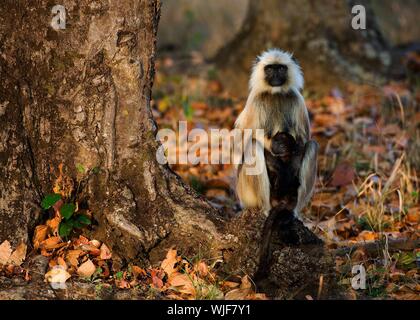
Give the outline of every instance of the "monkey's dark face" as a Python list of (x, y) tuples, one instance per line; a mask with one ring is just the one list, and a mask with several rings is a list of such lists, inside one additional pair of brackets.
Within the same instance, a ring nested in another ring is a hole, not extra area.
[(281, 64), (269, 64), (264, 67), (265, 77), (266, 82), (271, 86), (273, 87), (277, 87), (281, 86), (287, 82), (288, 74), (288, 69), (287, 65)]

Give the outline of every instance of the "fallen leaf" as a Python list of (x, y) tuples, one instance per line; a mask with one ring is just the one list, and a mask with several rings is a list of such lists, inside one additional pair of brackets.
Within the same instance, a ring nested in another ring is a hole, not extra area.
[(243, 300), (253, 291), (249, 288), (244, 288), (246, 289), (239, 288), (238, 289), (234, 289), (226, 293), (225, 298), (227, 300)]
[(81, 235), (80, 235), (78, 239), (74, 240), (74, 245), (75, 247), (83, 245), (88, 245), (90, 240), (85, 237)]
[(169, 277), (177, 270), (174, 267), (177, 262), (177, 251), (173, 249), (170, 249), (167, 253), (166, 258), (162, 261), (161, 266), (161, 267)]
[(335, 115), (330, 114), (326, 113), (315, 114), (314, 122), (318, 124), (321, 127), (330, 127), (335, 125), (338, 121), (338, 117)]
[(334, 187), (338, 187), (347, 185), (351, 184), (355, 177), (355, 171), (352, 165), (347, 162), (343, 162), (338, 165), (335, 169), (332, 176), (332, 181), (331, 179), (330, 185)]
[(63, 269), (67, 270), (68, 268), (67, 264), (66, 263), (62, 257), (58, 257), (57, 260), (58, 266), (59, 264), (62, 268), (63, 266)]
[(9, 259), (9, 263), (16, 266), (20, 266), (23, 262), (25, 259), (27, 250), (27, 246), (26, 244), (22, 242), (18, 246), (15, 250), (11, 255)]
[(93, 239), (94, 240), (89, 241), (89, 245), (90, 244), (96, 247), (96, 248), (100, 248), (101, 244), (101, 242), (97, 240)]
[(8, 240), (5, 240), (0, 246), (0, 265), (6, 265), (12, 253), (12, 251), (10, 243)]
[(87, 261), (80, 265), (80, 266), (77, 270), (77, 274), (78, 272), (79, 276), (88, 278), (91, 277), (96, 270), (96, 268), (92, 261), (89, 258)]
[(370, 241), (374, 241), (377, 237), (377, 235), (376, 233), (372, 231), (365, 230), (361, 232), (357, 237), (358, 240)]
[(266, 294), (262, 293), (252, 293), (247, 296), (247, 299), (252, 300), (268, 300), (268, 296), (267, 298)]
[(157, 289), (161, 289), (163, 286), (163, 282), (161, 278), (162, 277), (161, 272), (161, 271), (156, 269), (152, 269), (150, 270), (152, 282), (152, 286)]
[(58, 236), (58, 230), (61, 220), (61, 216), (59, 215), (55, 216), (57, 217), (47, 220), (46, 224), (50, 229), (53, 235)]
[(60, 266), (58, 265), (53, 268), (45, 274), (45, 278), (48, 282), (53, 283), (63, 283), (71, 277), (71, 275), (65, 270)]
[(194, 269), (196, 270), (201, 277), (206, 277), (209, 272), (208, 267), (206, 263), (202, 261), (201, 261), (196, 264)]
[(115, 283), (118, 288), (123, 289), (129, 289), (130, 287), (130, 283), (123, 279), (121, 280), (116, 280)]
[(406, 214), (406, 219), (410, 222), (414, 223), (418, 223), (420, 220), (420, 211), (418, 207), (414, 207), (416, 208), (410, 208), (408, 211), (407, 216)]
[(225, 281), (221, 284), (224, 286), (230, 288), (235, 288), (239, 286), (240, 284), (236, 282), (230, 281)]
[(226, 292), (225, 299), (228, 300), (241, 300), (248, 299), (248, 295), (253, 293), (251, 289), (252, 285), (247, 275), (245, 275), (245, 276), (241, 278), (241, 283), (240, 288), (231, 290), (227, 294)]
[(196, 292), (193, 284), (191, 280), (188, 276), (189, 275), (178, 273), (174, 273), (170, 279), (168, 280), (168, 284), (171, 286), (176, 288), (179, 292), (187, 294), (192, 296), (195, 297)]
[(144, 269), (137, 266), (132, 266), (131, 269), (133, 274), (136, 278), (140, 276), (146, 276), (146, 271)]
[(33, 242), (35, 250), (39, 248), (41, 242), (45, 240), (47, 238), (48, 232), (48, 226), (46, 225), (40, 225), (36, 226), (33, 238)]
[(70, 265), (77, 268), (79, 263), (78, 260), (79, 256), (84, 252), (81, 250), (69, 250), (67, 253), (66, 258)]
[(110, 249), (103, 243), (101, 247), (100, 248), (100, 259), (104, 260), (111, 259), (112, 255)]
[(57, 260), (55, 259), (51, 259), (52, 260), (49, 260), (48, 264), (50, 269), (51, 268), (52, 268), (58, 265)]
[(53, 236), (55, 237), (51, 237), (41, 242), (40, 247), (45, 249), (48, 250), (54, 249), (60, 247), (61, 245), (61, 238), (57, 236)]
[(99, 249), (92, 245), (88, 244), (83, 244), (79, 246), (78, 246), (81, 250), (86, 251), (90, 254), (95, 256), (99, 256), (101, 253), (100, 249)]
[(246, 274), (243, 278), (242, 276), (240, 288), (243, 289), (247, 289), (252, 287), (250, 286), (252, 286), (248, 276)]
[(351, 256), (352, 260), (352, 262), (360, 262), (367, 261), (368, 257), (368, 253), (365, 247), (359, 247), (353, 252)]

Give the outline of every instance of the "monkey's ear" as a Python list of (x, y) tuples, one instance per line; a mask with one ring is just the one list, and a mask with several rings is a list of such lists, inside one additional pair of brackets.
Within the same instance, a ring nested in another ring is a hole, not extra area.
[(260, 56), (257, 56), (255, 59), (254, 64), (258, 64), (261, 60)]
[(299, 66), (300, 66), (299, 62), (295, 56), (292, 56), (291, 58), (294, 63)]

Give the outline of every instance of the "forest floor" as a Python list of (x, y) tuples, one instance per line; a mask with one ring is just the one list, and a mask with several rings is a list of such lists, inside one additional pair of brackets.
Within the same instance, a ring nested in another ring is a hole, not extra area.
[[(350, 85), (343, 91), (333, 87), (329, 95), (318, 96), (310, 92), (304, 92), (311, 119), (313, 137), (320, 145), (318, 160), (318, 180), (312, 202), (304, 212), (304, 224), (321, 238), (335, 256), (337, 279), (350, 298), (357, 299), (375, 298), (386, 299), (420, 299), (420, 250), (419, 246), (420, 216), (418, 172), (410, 161), (410, 140), (420, 119), (420, 89), (408, 83), (389, 83), (381, 87), (366, 85)], [(54, 214), (34, 231), (33, 249), (27, 256), (27, 246), (21, 245), (13, 251), (8, 242), (0, 243), (0, 299), (108, 299), (265, 299), (270, 298), (257, 289), (248, 275), (234, 275), (222, 280), (216, 272), (220, 260), (207, 260), (201, 257), (182, 257), (172, 248), (159, 266), (129, 266), (119, 270), (112, 262), (112, 253), (105, 244), (81, 235), (63, 241), (59, 227), (63, 203), (56, 202), (47, 207)], [(158, 59), (152, 106), (153, 113), (159, 128), (179, 129), (179, 121), (187, 121), (188, 132), (194, 128), (209, 129), (231, 129), (245, 102), (244, 98), (232, 97), (217, 79), (217, 70), (199, 60), (193, 63), (193, 68), (184, 71), (185, 61), (176, 61), (169, 57)], [(231, 164), (198, 164), (194, 165), (171, 165), (172, 169), (216, 207), (231, 217), (240, 211), (234, 188), (234, 171)], [(352, 267), (360, 264), (366, 269), (366, 289), (352, 290)], [(68, 192), (68, 178), (60, 169), (53, 192), (64, 195)], [(204, 159), (211, 153), (201, 155)], [(317, 299), (307, 295), (307, 299)]]
[[(409, 138), (415, 136), (416, 127), (420, 121), (420, 88), (406, 81), (379, 86), (350, 84), (342, 91), (333, 87), (328, 95), (320, 96), (304, 91), (305, 99), (310, 113), (313, 137), (320, 145), (318, 160), (318, 179), (315, 192), (310, 205), (304, 211), (305, 224), (325, 242), (328, 248), (336, 251), (336, 267), (340, 283), (349, 288), (354, 298), (361, 297), (405, 299), (420, 299), (420, 268), (419, 225), (420, 214), (418, 173), (410, 161)], [(192, 72), (182, 72), (182, 63), (169, 57), (159, 60), (154, 93), (154, 115), (160, 128), (178, 129), (178, 121), (188, 121), (188, 129), (201, 128), (209, 132), (211, 128), (232, 130), (234, 122), (245, 105), (245, 99), (231, 96), (218, 80), (217, 69), (198, 60)], [(199, 164), (195, 165), (172, 165), (173, 169), (198, 192), (207, 197), (214, 205), (228, 214), (234, 215), (239, 209), (234, 187), (234, 171), (232, 165)], [(352, 266), (362, 264), (366, 270), (366, 290), (351, 290)], [(204, 159), (210, 155), (202, 154)]]

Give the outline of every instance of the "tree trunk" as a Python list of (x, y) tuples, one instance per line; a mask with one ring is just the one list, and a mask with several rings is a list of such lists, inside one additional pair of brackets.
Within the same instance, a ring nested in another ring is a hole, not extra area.
[[(251, 275), (259, 271), (261, 259), (268, 261), (266, 267), (281, 265), (282, 269), (275, 281), (282, 284), (290, 270), (286, 260), (278, 259), (272, 263), (271, 253), (290, 247), (292, 243), (282, 239), (274, 251), (267, 252), (265, 243), (273, 242), (265, 216), (261, 211), (247, 211), (230, 221), (188, 187), (167, 166), (158, 164), (156, 154), (159, 144), (154, 137), (157, 129), (150, 110), (151, 88), (153, 83), (156, 34), (160, 10), (160, 0), (112, 0), (105, 3), (97, 1), (61, 1), (67, 12), (66, 29), (57, 31), (51, 27), (51, 1), (36, 1), (2, 2), (0, 9), (0, 73), (2, 81), (0, 96), (1, 141), (0, 150), (0, 243), (7, 238), (14, 245), (21, 241), (28, 242), (34, 227), (42, 217), (40, 203), (43, 196), (52, 190), (58, 167), (62, 164), (66, 174), (76, 180), (79, 175), (77, 166), (100, 169), (89, 177), (84, 196), (96, 222), (91, 229), (91, 236), (107, 243), (113, 251), (114, 265), (126, 261), (154, 263), (162, 259), (169, 248), (174, 246), (183, 254), (189, 256), (197, 253), (209, 257), (222, 257), (228, 269), (237, 272), (241, 269)], [(295, 221), (292, 234), (310, 232), (300, 223)], [(305, 241), (295, 241), (306, 260), (312, 251), (305, 251)], [(326, 268), (320, 268), (309, 275), (315, 281)], [(307, 278), (300, 278), (294, 285), (307, 282)], [(259, 273), (263, 278), (267, 271)]]
[[(369, 0), (359, 1), (326, 0), (314, 1), (310, 0), (284, 1), (270, 0), (264, 1), (250, 0), (248, 14), (238, 35), (219, 52), (215, 59), (216, 64), (222, 69), (221, 78), (229, 90), (243, 96), (247, 91), (247, 82), (252, 64), (256, 56), (268, 48), (276, 47), (292, 52), (303, 68), (305, 75), (306, 87), (312, 90), (325, 91), (329, 90), (333, 87), (343, 85), (348, 80), (376, 82), (387, 72), (391, 62), (388, 46), (377, 25)], [(351, 23), (353, 16), (350, 9), (357, 4), (363, 4), (366, 9), (366, 30), (353, 30)]]
[(215, 211), (182, 183), (166, 166), (159, 165), (155, 156), (158, 144), (155, 139), (156, 127), (151, 115), (150, 106), (151, 89), (154, 73), (155, 43), (160, 7), (159, 1), (127, 1), (98, 2), (82, 1), (76, 6), (72, 1), (62, 2), (67, 11), (67, 29), (56, 31), (49, 24), (52, 18), (49, 1), (40, 1), (36, 5), (22, 2), (2, 4), (1, 20), (2, 32), (1, 78), (7, 80), (3, 83), (1, 98), (2, 111), (1, 196), (1, 240), (8, 238), (13, 241), (27, 240), (28, 231), (39, 217), (39, 205), (42, 195), (51, 192), (58, 166), (62, 163), (68, 175), (76, 178), (79, 163), (86, 168), (99, 168), (100, 172), (89, 179), (87, 199), (98, 224), (94, 231), (95, 235), (112, 243), (116, 253), (127, 259), (141, 258), (164, 241), (177, 245), (176, 240), (192, 233), (191, 246), (201, 243), (209, 247), (211, 237), (219, 234), (215, 223), (218, 219)]

